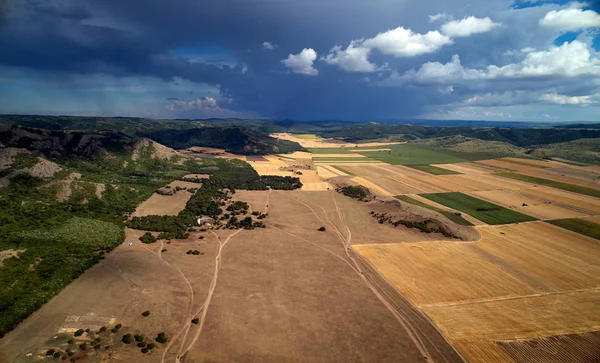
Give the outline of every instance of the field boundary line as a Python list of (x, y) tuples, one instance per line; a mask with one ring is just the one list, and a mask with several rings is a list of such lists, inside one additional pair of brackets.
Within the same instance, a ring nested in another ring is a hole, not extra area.
[(590, 291), (600, 291), (600, 287), (595, 287), (591, 288), (577, 289), (572, 290), (533, 294), (514, 296), (507, 296), (503, 297), (491, 298), (476, 299), (467, 301), (459, 302), (452, 302), (432, 304), (423, 304), (419, 306), (424, 309), (431, 308), (440, 308), (453, 306), (470, 305), (480, 304), (484, 303), (500, 301), (505, 301), (525, 299), (532, 298), (549, 296), (564, 295), (574, 293), (582, 293)]

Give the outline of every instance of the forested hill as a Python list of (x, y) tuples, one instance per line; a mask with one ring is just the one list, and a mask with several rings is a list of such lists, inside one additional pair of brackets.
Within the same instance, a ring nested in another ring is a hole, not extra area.
[(274, 138), (259, 132), (237, 126), (230, 127), (205, 127), (186, 130), (163, 130), (147, 133), (143, 135), (157, 142), (176, 149), (182, 149), (194, 146), (203, 146), (219, 148), (224, 148), (226, 151), (237, 154), (261, 154), (288, 153), (303, 150), (301, 146), (294, 142)]
[(318, 136), (340, 138), (349, 141), (356, 141), (380, 139), (393, 139), (399, 141), (403, 141), (460, 135), (488, 141), (500, 141), (523, 147), (535, 145), (542, 145), (575, 140), (585, 138), (600, 138), (600, 130), (596, 129), (538, 128), (486, 128), (452, 127), (398, 125), (367, 124), (345, 126), (339, 129), (334, 129), (317, 132)]
[(294, 142), (276, 139), (256, 129), (251, 129), (239, 124), (246, 122), (249, 127), (254, 127), (262, 121), (242, 120), (223, 120), (223, 122), (190, 120), (157, 120), (140, 118), (56, 116), (18, 115), (0, 115), (0, 124), (9, 124), (41, 129), (45, 129), (45, 133), (50, 134), (60, 131), (69, 131), (69, 134), (75, 137), (79, 134), (101, 134), (107, 137), (111, 135), (119, 136), (127, 136), (131, 138), (146, 137), (158, 142), (177, 149), (199, 146), (222, 148), (229, 152), (240, 154), (263, 154), (286, 153), (303, 150), (301, 146)]
[(56, 131), (22, 127), (14, 125), (6, 125), (0, 124), (0, 142), (3, 147), (19, 148), (39, 152), (47, 156), (65, 156), (72, 157), (74, 156), (92, 159), (110, 152), (122, 152), (133, 147), (137, 140), (119, 132), (106, 132), (92, 131), (88, 132), (66, 131)]

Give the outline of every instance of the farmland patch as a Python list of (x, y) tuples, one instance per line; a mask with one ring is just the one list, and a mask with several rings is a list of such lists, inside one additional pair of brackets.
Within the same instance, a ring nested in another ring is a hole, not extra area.
[(448, 192), (450, 193), (422, 194), (421, 196), (438, 203), (471, 215), (476, 218), (484, 222), (492, 225), (514, 223), (524, 222), (536, 220), (537, 219), (482, 200), (459, 192)]

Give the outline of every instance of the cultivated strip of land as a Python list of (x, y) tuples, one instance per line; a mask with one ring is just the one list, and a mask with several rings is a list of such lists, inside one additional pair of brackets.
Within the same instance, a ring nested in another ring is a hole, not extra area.
[(438, 203), (471, 215), (476, 218), (488, 224), (493, 225), (534, 221), (536, 218), (528, 216), (482, 200), (459, 192), (449, 192), (447, 193), (423, 194), (421, 196)]

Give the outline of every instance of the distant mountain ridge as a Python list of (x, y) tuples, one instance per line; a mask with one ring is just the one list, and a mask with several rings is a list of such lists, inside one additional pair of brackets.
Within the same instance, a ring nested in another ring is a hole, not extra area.
[(299, 144), (290, 141), (277, 139), (256, 131), (238, 126), (227, 126), (223, 127), (206, 127), (183, 130), (161, 130), (143, 134), (144, 136), (170, 147), (177, 149), (183, 149), (195, 146), (204, 146), (209, 147), (222, 148), (231, 153), (247, 155), (250, 154), (263, 154), (286, 153), (304, 150)]
[[(47, 134), (60, 131), (69, 133), (72, 137), (77, 138), (79, 134), (100, 134), (105, 136), (118, 135), (131, 138), (146, 137), (172, 148), (182, 149), (194, 146), (200, 146), (222, 148), (229, 152), (239, 154), (267, 154), (286, 153), (304, 150), (299, 144), (291, 141), (275, 139), (256, 127), (250, 128), (243, 125), (235, 125), (229, 124), (229, 119), (222, 122), (210, 121), (158, 120), (139, 118), (83, 117), (65, 116), (7, 115), (0, 115), (0, 126), (2, 123), (44, 129)], [(249, 126), (255, 126), (256, 121), (247, 120)]]

